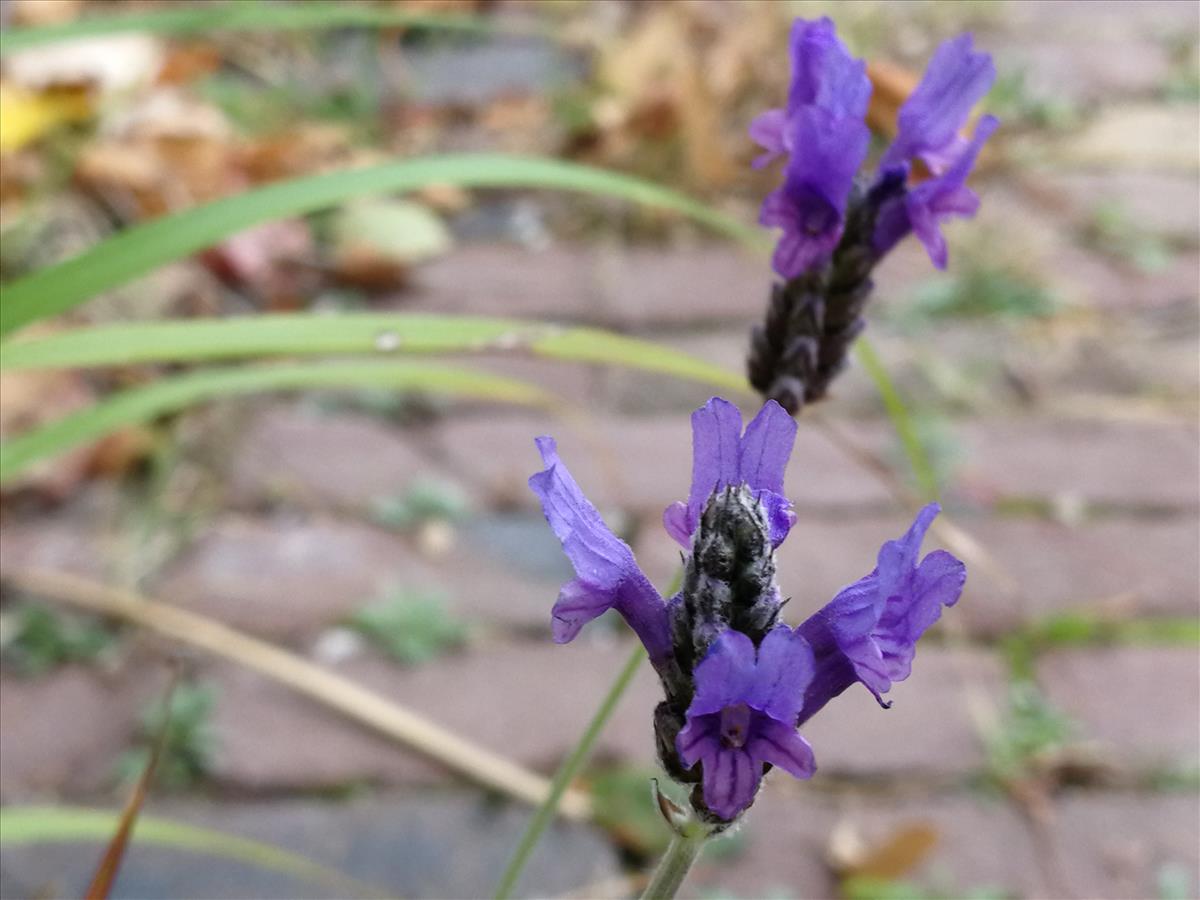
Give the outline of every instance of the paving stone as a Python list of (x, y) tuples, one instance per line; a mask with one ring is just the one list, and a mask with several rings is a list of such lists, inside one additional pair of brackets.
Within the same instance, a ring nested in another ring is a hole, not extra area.
[(964, 464), (959, 473), (957, 489), (976, 497), (1072, 497), (1092, 502), (1136, 505), (1153, 504), (1195, 509), (1200, 488), (1200, 460), (1197, 455), (1197, 429), (1190, 424), (1128, 423), (1038, 419), (995, 419), (964, 423), (955, 430), (963, 446)]
[(1166, 896), (1158, 881), (1167, 867), (1179, 870), (1186, 881), (1183, 896), (1197, 896), (1200, 889), (1200, 843), (1197, 839), (1200, 819), (1200, 802), (1195, 795), (1167, 795), (1081, 792), (1067, 796), (1057, 802), (1051, 828), (1063, 885), (1073, 898), (1141, 898)]
[(515, 414), (457, 418), (442, 425), (435, 436), (448, 464), (466, 476), (483, 497), (494, 504), (537, 510), (537, 500), (526, 484), (530, 475), (542, 468), (533, 442), (536, 436), (548, 434), (557, 438), (559, 453), (591, 500), (604, 512), (620, 509), (659, 510), (686, 492), (691, 470), (691, 432), (688, 417), (618, 418), (599, 415), (565, 421), (534, 414)]
[(950, 650), (934, 645), (919, 648), (911, 677), (894, 687), (887, 698), (895, 703), (891, 709), (881, 709), (872, 695), (863, 687), (855, 685), (833, 701), (804, 726), (803, 733), (815, 749), (820, 774), (856, 777), (891, 777), (899, 779), (913, 775), (936, 779), (954, 779), (982, 769), (985, 761), (973, 716), (979, 708), (1000, 708), (1006, 695), (1006, 679), (1002, 663), (990, 653), (967, 650)]
[(116, 492), (106, 487), (82, 488), (71, 501), (57, 508), (5, 517), (0, 526), (0, 571), (31, 568), (46, 569), (90, 577), (109, 576), (127, 551), (123, 534), (116, 530), (119, 520)]
[(1169, 52), (1162, 42), (1147, 38), (1139, 39), (1127, 32), (1103, 37), (1078, 20), (1077, 28), (1070, 31), (1056, 30), (1039, 35), (1026, 33), (1010, 41), (989, 39), (985, 45), (1007, 72), (1022, 72), (1025, 76), (1025, 86), (1035, 97), (1072, 101), (1079, 103), (1111, 102), (1114, 97), (1153, 97), (1166, 85), (1170, 72)]
[(1081, 221), (1087, 222), (1098, 208), (1110, 204), (1116, 206), (1139, 231), (1195, 242), (1200, 231), (1200, 213), (1194, 204), (1178, 202), (1181, 197), (1194, 196), (1200, 189), (1200, 184), (1195, 174), (1165, 173), (1130, 170), (1095, 172), (1063, 170), (1047, 174), (1047, 182), (1070, 199)]
[(837, 883), (826, 862), (834, 832), (857, 835), (868, 846), (880, 846), (903, 827), (928, 826), (936, 832), (937, 842), (928, 859), (904, 878), (945, 896), (965, 896), (968, 890), (991, 886), (1019, 896), (1043, 897), (1033, 844), (1019, 816), (1002, 801), (961, 794), (893, 798), (874, 793), (845, 792), (837, 795), (824, 794), (780, 775), (771, 775), (737, 836), (740, 852), (718, 857), (710, 848), (686, 883), (682, 896), (703, 897), (718, 893), (741, 897), (838, 897)]
[(1015, 620), (1032, 620), (1057, 612), (1080, 611), (1106, 617), (1129, 618), (1144, 616), (1195, 616), (1200, 585), (1200, 523), (1194, 514), (1182, 514), (1168, 518), (1112, 518), (1075, 526), (1024, 519), (966, 519), (959, 523), (996, 558), (1023, 587), (1024, 601), (996, 596), (984, 580), (968, 596), (973, 601), (1005, 604), (993, 610), (980, 623), (1002, 624), (1011, 616)]
[[(576, 741), (629, 654), (630, 645), (614, 641), (599, 624), (568, 648), (541, 641), (485, 645), (414, 668), (402, 668), (373, 657), (355, 659), (338, 667), (344, 674), (478, 744), (540, 771), (550, 772)], [(332, 711), (245, 670), (214, 664), (209, 675), (220, 692), (213, 723), (219, 740), (215, 776), (226, 785), (257, 791), (331, 788), (361, 782), (432, 782), (450, 777), (439, 766), (351, 722)], [(651, 714), (661, 691), (648, 664), (639, 674), (598, 744), (598, 759), (619, 759), (647, 765), (652, 762)]]
[(365, 415), (322, 413), (306, 405), (268, 406), (255, 416), (232, 454), (228, 479), (234, 504), (251, 507), (280, 497), (307, 505), (366, 510), (375, 501), (400, 495), (418, 479), (432, 477), (445, 478), (449, 476), (419, 449), (419, 437)]
[[(380, 890), (380, 896), (469, 898), (491, 896), (497, 879), (532, 813), (514, 805), (488, 803), (470, 791), (389, 794), (351, 803), (282, 800), (258, 803), (150, 802), (147, 814), (269, 843)], [(137, 844), (127, 854), (112, 894), (114, 898), (202, 897), (211, 898), (313, 898), (353, 896), (352, 887), (344, 882), (322, 883), (218, 856)], [(529, 860), (517, 896), (558, 896), (573, 888), (615, 876), (620, 869), (613, 848), (595, 828), (557, 824), (548, 830)], [(98, 849), (48, 845), (16, 847), (5, 845), (0, 861), (6, 877), (26, 888), (25, 896), (83, 896)]]
[(127, 675), (106, 675), (96, 669), (75, 665), (59, 668), (41, 677), (29, 679), (0, 675), (0, 794), (5, 803), (55, 795), (93, 794), (113, 786), (119, 754), (129, 747), (137, 729), (138, 718), (144, 704), (153, 698), (162, 680), (159, 672), (133, 680)]
[(1095, 739), (1118, 763), (1143, 769), (1194, 767), (1200, 754), (1200, 657), (1195, 647), (1164, 647), (1110, 646), (1056, 651), (1044, 654), (1037, 663), (1037, 679), (1052, 702), (1077, 723), (1084, 738)]
[(1068, 133), (1049, 147), (1047, 158), (1055, 163), (1067, 166), (1102, 169), (1115, 168), (1146, 168), (1194, 174), (1198, 165), (1194, 149), (1200, 141), (1200, 126), (1193, 105), (1141, 102), (1106, 106), (1082, 128)]
[(405, 308), (426, 310), (442, 314), (465, 314), (596, 322), (603, 320), (603, 310), (591, 285), (589, 255), (577, 248), (557, 244), (535, 253), (509, 244), (468, 244), (456, 249), (453, 254), (430, 261), (418, 270), (413, 291), (395, 299)]
[(699, 323), (727, 323), (741, 332), (760, 317), (768, 301), (774, 274), (764, 262), (728, 243), (672, 249), (668, 254), (656, 248), (631, 247), (622, 252), (600, 255), (596, 272), (615, 320), (625, 328), (642, 329), (652, 325), (695, 325)]
[(637, 247), (590, 250), (560, 244), (532, 254), (509, 245), (467, 244), (448, 257), (423, 266), (413, 293), (395, 300), (407, 308), (441, 312), (585, 322), (634, 330), (663, 324), (738, 323), (743, 326), (758, 317), (768, 295), (771, 273), (767, 266), (727, 244), (672, 249), (671, 253)]
[(309, 638), (394, 586), (437, 583), (433, 575), (401, 537), (376, 528), (323, 518), (256, 520), (233, 516), (218, 521), (163, 572), (150, 588), (150, 593), (166, 602), (180, 605), (256, 635), (292, 642)]

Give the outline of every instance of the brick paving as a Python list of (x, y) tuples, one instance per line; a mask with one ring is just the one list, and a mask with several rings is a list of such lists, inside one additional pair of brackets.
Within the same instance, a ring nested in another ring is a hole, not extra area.
[[(902, 314), (932, 272), (918, 246), (904, 246), (880, 268), (870, 334), (901, 388), (922, 410), (943, 411), (955, 458), (944, 485), (947, 509), (1019, 586), (1013, 592), (974, 567), (963, 601), (934, 633), (888, 712), (854, 689), (806, 727), (821, 769), (808, 786), (774, 775), (734, 844), (699, 867), (689, 895), (835, 897), (830, 836), (876, 845), (906, 826), (927, 823), (938, 837), (930, 857), (905, 876), (950, 897), (989, 885), (1021, 897), (1150, 897), (1176, 868), (1197, 881), (1200, 660), (1193, 637), (1041, 645), (1031, 662), (1038, 690), (1084, 748), (1118, 776), (1042, 796), (1035, 818), (992, 784), (987, 736), (1022, 727), (1007, 717), (1010, 674), (1004, 652), (1015, 635), (1060, 613), (1109, 624), (1196, 619), (1200, 586), (1200, 465), (1197, 461), (1197, 228), (1194, 142), (1195, 104), (1160, 99), (1170, 60), (1163, 34), (1197, 24), (1190, 4), (1128, 4), (1019, 3), (976, 33), (1010, 71), (1026, 66), (1029, 89), (1079, 103), (1086, 127), (1018, 137), (1022, 176), (983, 178), (980, 229), (993, 228), (1064, 303), (1060, 316), (1045, 320), (944, 319), (911, 333)], [(532, 437), (552, 432), (573, 473), (659, 586), (670, 582), (679, 552), (658, 526), (663, 506), (686, 495), (691, 463), (688, 412), (709, 396), (704, 386), (640, 373), (491, 355), (479, 365), (557, 390), (578, 414), (566, 420), (527, 410), (451, 405), (416, 423), (306, 400), (267, 399), (206, 413), (205, 425), (228, 418), (219, 450), (198, 461), (218, 501), (195, 511), (179, 550), (146, 574), (128, 562), (139, 551), (133, 493), (97, 483), (61, 505), (4, 514), (0, 571), (29, 565), (108, 578), (290, 647), (523, 764), (548, 774), (567, 752), (629, 650), (617, 631), (599, 623), (565, 649), (548, 642), (548, 609), (568, 571), (525, 483), (537, 464)], [(270, 840), (405, 896), (479, 896), (518, 835), (525, 811), (488, 800), (437, 766), (254, 674), (217, 660), (197, 660), (192, 675), (215, 688), (213, 771), (192, 795), (159, 798), (160, 813)], [(412, 290), (384, 301), (389, 308), (592, 323), (663, 342), (737, 371), (768, 286), (764, 263), (723, 243), (664, 248), (560, 242), (538, 252), (494, 242), (466, 243), (414, 272)], [(0, 800), (119, 803), (113, 771), (164, 676), (159, 645), (125, 634), (116, 662), (0, 680)], [(800, 519), (780, 554), (780, 578), (794, 621), (871, 568), (879, 544), (907, 527), (893, 491), (804, 419), (786, 481)], [(355, 609), (397, 587), (444, 591), (451, 614), (473, 624), (467, 646), (419, 667), (401, 667), (366, 646), (330, 663), (330, 636)], [(151, 851), (129, 858), (128, 895), (162, 894), (169, 871), (197, 896), (329, 896), (325, 889)], [(548, 895), (603, 882), (621, 869), (613, 846), (596, 827), (561, 828), (539, 850), (522, 891)], [(852, 365), (821, 412), (859, 446), (891, 464), (902, 458), (869, 379)], [(80, 893), (91, 858), (54, 849), (5, 850), (0, 869), (4, 895)], [(457, 485), (469, 515), (441, 529), (390, 530), (374, 519), (374, 506), (430, 478)], [(641, 672), (598, 746), (600, 761), (644, 768), (653, 764), (647, 724), (657, 690), (649, 670)], [(1139, 232), (1167, 241), (1173, 256), (1150, 273), (1088, 244), (1083, 235), (1100, 203), (1118, 203)], [(967, 260), (970, 226), (952, 226), (952, 260)], [(362, 790), (371, 796), (344, 802), (312, 798)]]

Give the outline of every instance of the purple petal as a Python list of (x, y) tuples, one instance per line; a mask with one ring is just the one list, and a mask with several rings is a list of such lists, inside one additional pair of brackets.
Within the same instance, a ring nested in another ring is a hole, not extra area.
[(903, 587), (908, 581), (915, 566), (925, 534), (942, 507), (936, 503), (929, 503), (921, 509), (904, 535), (899, 539), (885, 542), (879, 550), (877, 568), (880, 593), (886, 598)]
[(793, 504), (785, 497), (770, 491), (759, 491), (755, 498), (763, 505), (766, 515), (772, 546), (777, 547), (783, 542), (796, 520)]
[(686, 725), (677, 735), (675, 744), (677, 753), (685, 766), (690, 767), (695, 765), (700, 759), (713, 756), (721, 750), (720, 737), (720, 715), (704, 715), (689, 718)]
[(901, 163), (915, 157), (922, 158), (935, 174), (945, 171), (965, 150), (967, 146), (958, 135), (975, 104), (987, 93), (995, 79), (995, 69), (989, 54), (972, 52), (972, 36), (968, 33), (941, 44), (935, 52), (920, 83), (899, 111), (897, 137), (882, 159), (881, 168)]
[[(983, 116), (977, 125), (972, 140), (950, 168), (937, 177), (923, 182), (910, 190), (904, 200), (905, 210), (912, 230), (925, 246), (936, 267), (944, 268), (947, 261), (946, 245), (940, 230), (941, 221), (952, 216), (969, 216), (974, 214), (978, 206), (978, 198), (965, 186), (965, 182), (984, 143), (1000, 124), (994, 116)], [(881, 238), (878, 224), (874, 241), (878, 250)]]
[(784, 472), (792, 451), (797, 431), (797, 423), (775, 400), (768, 400), (747, 427), (740, 443), (739, 460), (739, 478), (753, 490), (766, 490), (782, 495)]
[(713, 492), (739, 480), (739, 460), (742, 420), (738, 408), (728, 401), (714, 396), (702, 407), (694, 411), (691, 417), (693, 436), (693, 469), (686, 519), (678, 512), (664, 514), (664, 524), (671, 535), (686, 549), (691, 549), (691, 536), (697, 527), (704, 508)]
[(918, 640), (940, 617), (943, 606), (953, 606), (960, 597), (966, 578), (965, 565), (946, 550), (935, 550), (926, 556), (910, 579), (904, 593), (889, 598), (874, 632), (874, 642), (878, 646), (882, 663), (878, 670), (890, 682), (902, 681), (909, 676)]
[(782, 625), (771, 630), (762, 641), (758, 649), (757, 666), (745, 700), (748, 705), (773, 719), (793, 725), (803, 704), (805, 691), (814, 674), (814, 659), (811, 647), (800, 633)]
[(723, 819), (732, 820), (753, 802), (761, 777), (762, 767), (752, 759), (746, 751), (741, 749), (721, 749), (717, 754), (703, 758), (703, 792), (705, 802), (711, 810)]
[(872, 87), (863, 61), (854, 59), (837, 36), (834, 24), (828, 17), (813, 21), (798, 19), (793, 22), (789, 40), (793, 71), (787, 109), (789, 116), (803, 106), (817, 106), (838, 117), (864, 118)]
[(551, 437), (539, 437), (536, 442), (546, 468), (529, 479), (529, 485), (539, 498), (546, 518), (581, 580), (594, 588), (613, 590), (637, 569), (631, 549), (608, 528), (595, 508), (587, 499), (557, 455), (556, 443)]
[(793, 723), (764, 718), (757, 721), (754, 730), (746, 746), (746, 750), (757, 762), (768, 762), (788, 772), (797, 778), (808, 779), (815, 773), (816, 767), (814, 755), (810, 744), (798, 734)]
[(584, 624), (600, 616), (616, 603), (616, 595), (613, 591), (597, 590), (576, 578), (563, 585), (552, 610), (552, 633), (555, 643), (567, 643), (574, 639)]
[(687, 711), (688, 720), (696, 716), (717, 713), (726, 707), (740, 703), (747, 697), (756, 669), (756, 650), (750, 638), (739, 632), (727, 629), (710, 646), (704, 658), (696, 667), (694, 673), (695, 695)]
[(749, 136), (767, 151), (752, 161), (752, 167), (756, 169), (764, 167), (788, 151), (785, 132), (786, 116), (783, 109), (771, 109), (759, 115), (749, 125)]
[(666, 606), (637, 564), (630, 547), (611, 532), (558, 457), (555, 440), (542, 436), (535, 441), (547, 468), (529, 478), (530, 487), (539, 498), (546, 518), (577, 574), (577, 578), (565, 585), (554, 608), (552, 623), (555, 639), (564, 642), (571, 640), (583, 624), (610, 608), (616, 608), (645, 644), (652, 660), (662, 659), (672, 652)]
[(666, 508), (663, 514), (663, 524), (664, 528), (670, 536), (686, 549), (690, 549), (692, 535), (694, 528), (687, 504), (681, 501), (677, 501)]

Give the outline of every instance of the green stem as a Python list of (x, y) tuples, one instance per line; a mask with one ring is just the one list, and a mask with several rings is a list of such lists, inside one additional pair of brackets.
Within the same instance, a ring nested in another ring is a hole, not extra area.
[(496, 900), (505, 900), (510, 897), (518, 879), (531, 853), (556, 810), (559, 802), (567, 787), (574, 779), (591, 753), (594, 745), (636, 672), (646, 657), (646, 651), (639, 643), (615, 681), (574, 749), (555, 774), (549, 795), (536, 811), (503, 875), (495, 893)]
[(707, 829), (695, 822), (690, 822), (678, 833), (674, 836), (651, 880), (642, 894), (642, 900), (670, 900), (675, 897), (686, 876), (701, 853), (708, 835)]

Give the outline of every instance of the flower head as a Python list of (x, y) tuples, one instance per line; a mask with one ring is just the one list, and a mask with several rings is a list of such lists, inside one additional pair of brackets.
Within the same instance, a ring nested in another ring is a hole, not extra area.
[(704, 803), (723, 820), (733, 819), (754, 801), (763, 773), (764, 762), (777, 766), (799, 778), (810, 778), (816, 769), (811, 745), (796, 733), (796, 720), (802, 706), (805, 689), (813, 676), (813, 653), (803, 637), (782, 624), (769, 632), (757, 648), (748, 636), (729, 629), (719, 636), (694, 671), (695, 695), (685, 714), (687, 723), (676, 738), (676, 749), (685, 766), (701, 765)]
[(715, 397), (693, 414), (693, 478), (688, 503), (674, 503), (663, 516), (668, 531), (687, 548), (681, 591), (666, 604), (636, 565), (631, 549), (607, 528), (558, 458), (553, 439), (537, 439), (545, 468), (529, 480), (577, 575), (563, 587), (554, 606), (554, 636), (559, 643), (571, 640), (586, 621), (615, 608), (645, 643), (666, 695), (654, 713), (656, 743), (665, 769), (679, 781), (699, 785), (691, 800), (696, 813), (716, 828), (726, 827), (753, 802), (767, 765), (776, 766), (804, 779), (816, 770), (812, 749), (797, 732), (798, 726), (853, 683), (860, 680), (877, 698), (909, 675), (917, 640), (960, 595), (966, 574), (962, 563), (943, 550), (934, 551), (918, 562), (921, 541), (939, 507), (925, 506), (905, 535), (882, 546), (873, 572), (846, 588), (796, 630), (779, 623), (780, 595), (776, 580), (775, 548), (793, 522), (790, 505), (782, 493), (783, 474), (795, 437), (795, 422), (770, 401), (742, 433), (740, 412), (728, 402)]
[(653, 660), (669, 656), (671, 648), (665, 602), (637, 565), (631, 548), (610, 530), (558, 457), (555, 440), (542, 436), (536, 442), (546, 468), (529, 478), (529, 485), (541, 502), (544, 514), (575, 570), (577, 577), (563, 586), (552, 611), (553, 637), (558, 644), (571, 641), (585, 624), (610, 609), (616, 609), (639, 636)]
[(785, 278), (792, 278), (828, 259), (841, 239), (848, 198), (855, 174), (866, 156), (870, 136), (864, 118), (871, 89), (863, 61), (855, 60), (838, 38), (832, 21), (825, 18), (812, 22), (796, 19), (791, 30), (792, 81), (786, 109), (770, 110), (755, 118), (750, 127), (750, 136), (766, 150), (753, 164), (759, 168), (781, 155), (790, 154), (783, 185), (765, 199), (759, 223), (784, 230), (773, 260), (774, 269)]
[(898, 135), (880, 161), (880, 170), (906, 164), (909, 159), (920, 158), (935, 175), (947, 169), (966, 149), (968, 143), (958, 134), (966, 122), (971, 109), (990, 89), (996, 77), (995, 67), (989, 54), (973, 52), (973, 36), (968, 33), (942, 43), (934, 53), (918, 86), (901, 107), (898, 116)]
[(781, 543), (794, 521), (791, 505), (783, 494), (783, 476), (797, 432), (797, 424), (775, 401), (768, 401), (742, 434), (742, 416), (735, 405), (715, 396), (692, 414), (693, 444), (693, 472), (688, 502), (675, 502), (665, 510), (663, 518), (665, 530), (686, 549), (691, 549), (693, 536), (711, 496), (725, 487), (745, 484), (766, 510), (773, 546)]
[(960, 597), (967, 575), (963, 563), (945, 550), (934, 550), (918, 563), (918, 556), (925, 532), (941, 509), (935, 502), (924, 507), (902, 538), (886, 542), (879, 551), (876, 568), (868, 575), (840, 591), (833, 600), (797, 628), (811, 644), (816, 655), (816, 674), (809, 685), (803, 711), (804, 721), (855, 681), (860, 681), (880, 700), (893, 684), (909, 677), (918, 639), (941, 615), (942, 608), (954, 605)]

